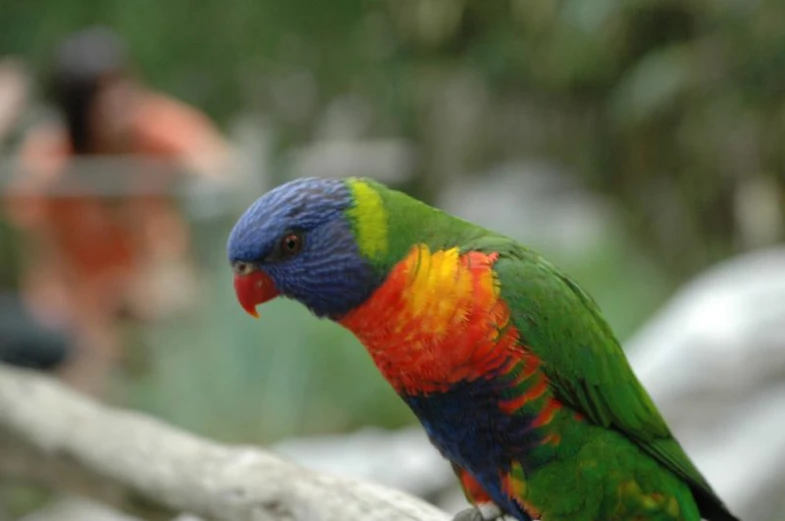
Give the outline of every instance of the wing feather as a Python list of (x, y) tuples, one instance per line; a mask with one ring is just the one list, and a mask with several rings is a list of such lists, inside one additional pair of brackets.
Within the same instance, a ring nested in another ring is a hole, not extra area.
[(541, 359), (543, 369), (560, 400), (596, 424), (619, 431), (684, 480), (704, 499), (722, 504), (707, 482), (672, 435), (654, 403), (636, 377), (618, 341), (593, 300), (579, 286), (540, 256), (518, 244), (502, 238), (486, 238), (471, 249), (499, 253), (500, 257), (494, 267), (500, 284), (502, 297), (510, 307), (514, 323), (520, 332), (523, 343)]

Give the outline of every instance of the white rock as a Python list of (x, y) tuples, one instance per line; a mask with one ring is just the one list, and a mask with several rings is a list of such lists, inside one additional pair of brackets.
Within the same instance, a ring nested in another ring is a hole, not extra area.
[(689, 454), (733, 511), (742, 513), (748, 521), (772, 519), (773, 509), (783, 504), (781, 496), (785, 486), (785, 249), (779, 248), (745, 255), (718, 265), (689, 284), (627, 343), (631, 364)]

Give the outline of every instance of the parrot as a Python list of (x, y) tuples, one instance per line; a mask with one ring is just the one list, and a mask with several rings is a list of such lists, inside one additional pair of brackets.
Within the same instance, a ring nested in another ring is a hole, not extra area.
[(577, 283), (537, 253), (510, 238), (457, 217), (366, 177), (297, 179), (276, 187), (250, 204), (229, 233), (227, 249), (237, 301), (247, 313), (258, 318), (258, 306), (279, 296), (300, 302), (316, 317), (331, 320), (350, 331), (366, 349), (378, 370), (419, 420), (432, 444), (451, 465), (471, 507), (454, 515), (458, 521), (488, 521), (506, 516), (522, 521), (699, 521), (737, 521), (686, 454), (632, 370), (617, 338), (594, 301)]

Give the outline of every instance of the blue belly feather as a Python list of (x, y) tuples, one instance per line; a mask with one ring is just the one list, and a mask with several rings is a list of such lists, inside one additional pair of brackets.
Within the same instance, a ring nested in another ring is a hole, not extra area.
[(519, 505), (503, 493), (499, 474), (509, 472), (512, 462), (519, 462), (527, 474), (535, 469), (541, 462), (534, 464), (528, 456), (542, 442), (543, 434), (531, 425), (536, 416), (519, 412), (513, 415), (507, 414), (499, 409), (499, 384), (488, 380), (481, 379), (470, 382), (461, 381), (445, 392), (438, 392), (425, 395), (408, 395), (403, 398), (419, 419), (432, 442), (448, 460), (469, 471), (503, 510), (522, 521), (531, 521), (531, 517), (523, 511)]

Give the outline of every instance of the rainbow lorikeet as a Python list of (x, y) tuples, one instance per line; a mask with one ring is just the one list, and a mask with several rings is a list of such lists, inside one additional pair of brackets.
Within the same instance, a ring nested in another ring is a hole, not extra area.
[(233, 229), (227, 246), (236, 292), (243, 309), (256, 317), (256, 306), (279, 295), (299, 301), (319, 317), (331, 319), (350, 330), (367, 349), (380, 371), (419, 419), (432, 442), (451, 463), (473, 508), (458, 514), (459, 519), (494, 519), (506, 514), (522, 521), (709, 520), (735, 520), (674, 438), (649, 396), (635, 377), (618, 342), (593, 300), (573, 281), (540, 256), (511, 239), (455, 217), (368, 179), (298, 179), (272, 190), (250, 206)]

